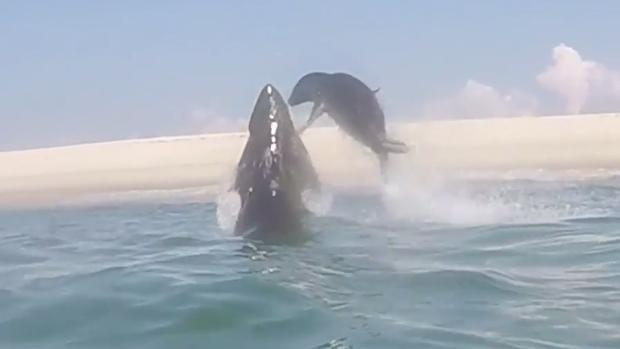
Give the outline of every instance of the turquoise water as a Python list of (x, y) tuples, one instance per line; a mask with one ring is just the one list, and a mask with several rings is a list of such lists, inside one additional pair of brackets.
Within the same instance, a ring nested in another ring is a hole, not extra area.
[(620, 348), (620, 180), (554, 181), (518, 180), (456, 184), (435, 193), (401, 195), (383, 205), (380, 196), (336, 194), (327, 213), (308, 222), (313, 232), (311, 240), (293, 245), (264, 245), (235, 238), (218, 223), (217, 204), (206, 200), (144, 200), (42, 209), (0, 211), (0, 348), (527, 348)]

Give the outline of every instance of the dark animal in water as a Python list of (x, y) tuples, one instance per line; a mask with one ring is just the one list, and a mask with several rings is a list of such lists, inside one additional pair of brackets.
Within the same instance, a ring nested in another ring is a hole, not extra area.
[(295, 85), (288, 101), (292, 107), (307, 102), (313, 102), (312, 111), (306, 123), (299, 131), (301, 133), (307, 128), (320, 116), (324, 113), (328, 114), (336, 123), (340, 127), (354, 139), (370, 148), (378, 157), (382, 174), (385, 178), (388, 157), (388, 153), (405, 153), (409, 151), (409, 147), (403, 142), (388, 138), (386, 134), (385, 117), (376, 97), (378, 90), (372, 90), (360, 80), (346, 73), (333, 73), (313, 72), (302, 77)]
[(249, 136), (237, 167), (234, 188), (241, 197), (241, 206), (235, 226), (235, 233), (260, 238), (277, 238), (287, 234), (292, 234), (301, 230), (303, 217), (309, 212), (303, 204), (302, 193), (306, 190), (320, 190), (319, 178), (313, 166), (307, 150), (295, 129), (286, 103), (274, 86), (268, 84), (261, 91), (255, 104), (249, 123)]

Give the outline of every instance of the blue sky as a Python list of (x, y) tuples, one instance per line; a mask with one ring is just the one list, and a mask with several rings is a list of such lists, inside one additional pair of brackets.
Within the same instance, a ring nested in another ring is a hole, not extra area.
[[(373, 87), (381, 87), (380, 97), (388, 119), (405, 119), (482, 114), (512, 115), (522, 113), (539, 114), (617, 110), (616, 95), (600, 96), (593, 91), (594, 71), (609, 75), (600, 86), (620, 86), (616, 75), (620, 65), (617, 15), (620, 11), (620, 2), (610, 1), (268, 1), (0, 1), (0, 150), (14, 149), (116, 139), (194, 133), (225, 127), (227, 120), (243, 123), (248, 117), (259, 89), (271, 81), (286, 95), (300, 76), (311, 71), (345, 71), (356, 75)], [(566, 45), (557, 51), (559, 67), (544, 78), (536, 78), (554, 64), (553, 50), (561, 44)], [(305, 110), (295, 109), (297, 123), (306, 118)]]

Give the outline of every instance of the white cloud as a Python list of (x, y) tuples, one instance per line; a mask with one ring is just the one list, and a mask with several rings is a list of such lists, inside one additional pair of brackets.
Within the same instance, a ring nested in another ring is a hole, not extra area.
[(564, 44), (560, 44), (553, 49), (552, 53), (553, 63), (536, 77), (538, 83), (544, 88), (560, 96), (566, 102), (565, 111), (569, 113), (578, 113), (586, 109), (596, 109), (601, 107), (614, 108), (620, 107), (620, 72), (611, 70), (599, 63), (582, 59), (578, 51)]
[(457, 92), (454, 96), (433, 101), (426, 106), (423, 113), (426, 117), (441, 118), (470, 118), (493, 117), (507, 117), (533, 115), (537, 106), (537, 101), (532, 97), (517, 91), (506, 93), (501, 92), (491, 86), (472, 80), (468, 80), (463, 88)]
[(560, 44), (552, 49), (552, 63), (539, 74), (535, 78), (539, 86), (559, 97), (564, 104), (563, 110), (558, 110), (551, 105), (549, 100), (538, 99), (531, 95), (516, 91), (503, 92), (489, 85), (484, 84), (472, 79), (468, 80), (462, 88), (452, 96), (432, 101), (425, 106), (423, 113), (424, 117), (441, 118), (512, 117), (517, 116), (537, 115), (542, 111), (554, 113), (614, 112), (620, 111), (620, 71), (611, 69), (600, 63), (593, 61), (585, 60), (578, 51), (564, 44)]

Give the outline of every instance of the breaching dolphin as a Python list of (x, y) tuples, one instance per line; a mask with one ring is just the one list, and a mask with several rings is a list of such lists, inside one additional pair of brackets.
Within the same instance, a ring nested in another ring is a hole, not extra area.
[(409, 151), (409, 147), (405, 143), (386, 137), (385, 117), (376, 97), (378, 90), (372, 90), (360, 80), (346, 73), (335, 73), (313, 72), (303, 76), (295, 85), (288, 100), (291, 107), (307, 102), (314, 102), (311, 113), (306, 123), (299, 131), (301, 133), (307, 128), (320, 116), (324, 113), (328, 114), (336, 123), (340, 127), (354, 139), (370, 148), (378, 157), (382, 174), (385, 178), (386, 169), (388, 158), (388, 153), (405, 153)]
[(303, 204), (302, 195), (305, 190), (320, 190), (320, 182), (307, 150), (295, 129), (286, 102), (273, 85), (267, 84), (261, 91), (255, 104), (249, 123), (249, 137), (237, 166), (234, 188), (240, 196), (241, 206), (234, 229), (236, 234), (260, 238), (279, 238), (285, 235), (301, 231), (303, 217), (309, 212)]

